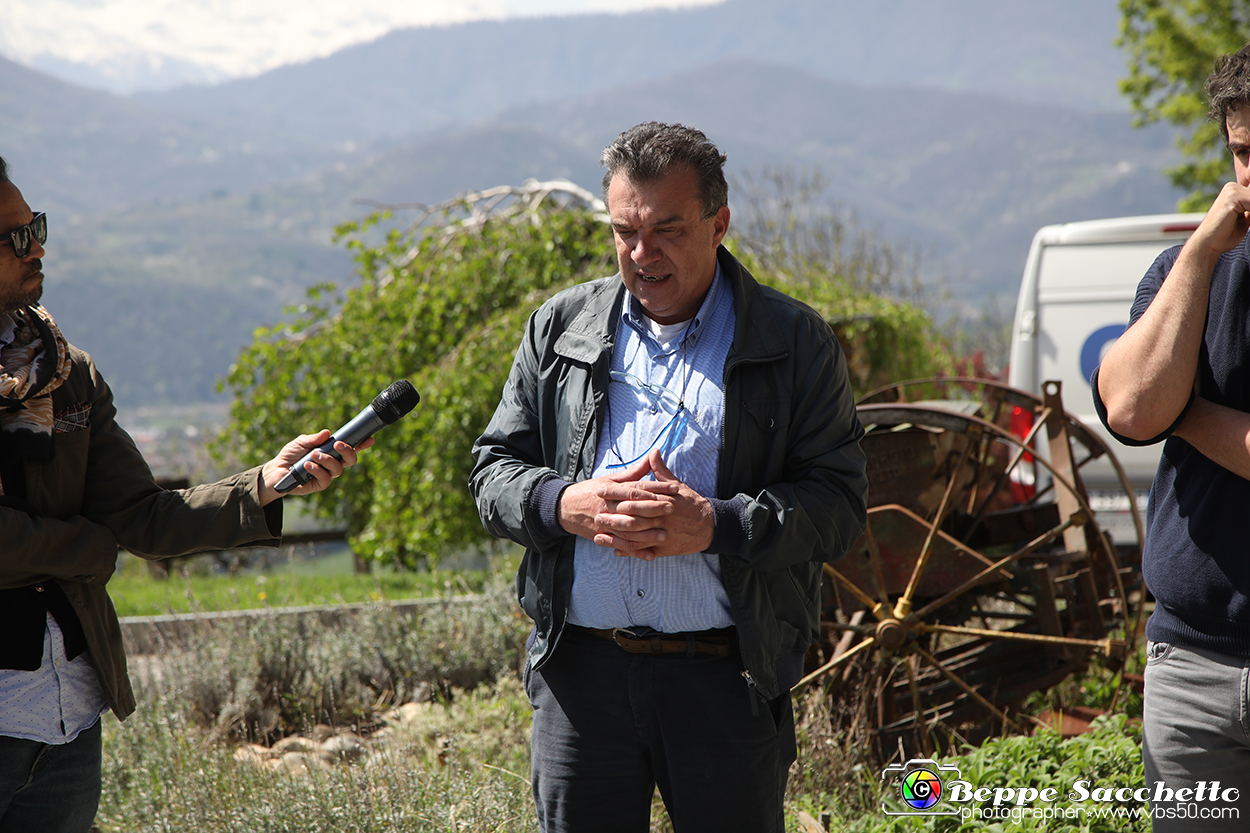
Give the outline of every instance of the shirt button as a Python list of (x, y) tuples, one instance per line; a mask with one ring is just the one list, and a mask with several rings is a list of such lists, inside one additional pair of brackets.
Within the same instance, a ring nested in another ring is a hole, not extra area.
[(637, 595), (640, 599), (641, 598), (645, 597), (645, 591), (642, 589), (638, 589), (637, 591)]

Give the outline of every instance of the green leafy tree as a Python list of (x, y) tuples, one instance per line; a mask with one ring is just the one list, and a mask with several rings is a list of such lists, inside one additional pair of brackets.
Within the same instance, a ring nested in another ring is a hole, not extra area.
[(496, 189), (422, 211), (416, 224), (396, 228), (388, 211), (338, 228), (357, 261), (361, 283), (339, 293), (326, 286), (314, 288), (291, 322), (260, 330), (227, 375), (234, 397), (227, 435), (233, 438), (230, 449), (247, 462), (259, 462), (293, 433), (342, 424), (395, 379), (409, 378), (423, 398), (411, 414), (388, 428), (340, 487), (311, 497), (315, 513), (344, 522), (357, 552), (402, 565), (430, 564), (446, 551), (487, 540), (466, 487), (472, 443), (492, 414), (527, 315), (558, 289), (612, 272), (612, 247), (588, 193), (538, 185), (525, 189)]
[[(289, 323), (259, 330), (226, 379), (235, 396), (230, 424), (217, 450), (238, 452), (245, 462), (260, 462), (294, 433), (341, 424), (396, 378), (409, 378), (423, 398), (412, 413), (389, 428), (338, 488), (311, 497), (316, 513), (344, 522), (358, 554), (410, 567), (433, 564), (446, 553), (489, 544), (466, 486), (472, 463), (471, 447), (494, 411), (527, 317), (559, 289), (616, 272), (613, 248), (601, 201), (567, 183), (496, 189), (422, 211), (417, 222), (401, 229), (385, 211), (338, 230), (356, 256), (361, 283), (343, 291), (317, 286)], [(856, 388), (936, 368), (929, 318), (914, 305), (871, 294), (885, 284), (866, 275), (882, 265), (881, 254), (854, 260), (855, 247), (810, 246), (801, 253), (779, 259), (777, 251), (821, 239), (821, 226), (787, 223), (788, 242), (757, 238), (754, 247), (730, 241), (758, 277), (813, 305), (831, 321), (851, 356)]]
[(859, 395), (892, 382), (949, 374), (954, 366), (949, 349), (925, 309), (928, 293), (919, 276), (920, 255), (916, 251), (884, 240), (849, 216), (823, 205), (821, 197), (828, 184), (822, 173), (768, 168), (738, 186), (747, 194), (731, 228), (731, 246), (756, 278), (812, 306), (830, 323), (847, 357), (853, 389)]
[(1218, 125), (1208, 119), (1204, 86), (1218, 56), (1238, 50), (1250, 40), (1250, 0), (1120, 0), (1122, 19), (1118, 44), (1128, 52), (1129, 75), (1121, 81), (1121, 91), (1129, 98), (1138, 126), (1165, 120), (1184, 129), (1177, 142), (1185, 161), (1165, 171), (1175, 185), (1190, 192), (1177, 203), (1181, 211), (1206, 211), (1222, 184), (1230, 179), (1231, 168)]

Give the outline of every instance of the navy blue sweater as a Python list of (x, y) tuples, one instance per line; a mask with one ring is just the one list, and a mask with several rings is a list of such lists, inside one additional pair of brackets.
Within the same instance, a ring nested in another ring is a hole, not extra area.
[[(1250, 482), (1208, 459), (1179, 437), (1167, 435), (1150, 494), (1143, 562), (1143, 576), (1157, 603), (1146, 629), (1149, 640), (1178, 643), (1244, 658), (1250, 656)], [(1212, 274), (1209, 305), (1199, 363), (1199, 391), (1203, 399), (1250, 413), (1250, 234), (1235, 249), (1221, 256)], [(1130, 326), (1138, 320), (1150, 304), (1178, 256), (1181, 246), (1162, 252), (1141, 281), (1131, 312)], [(1093, 385), (1096, 406), (1105, 423), (1105, 408), (1098, 397), (1096, 376)]]

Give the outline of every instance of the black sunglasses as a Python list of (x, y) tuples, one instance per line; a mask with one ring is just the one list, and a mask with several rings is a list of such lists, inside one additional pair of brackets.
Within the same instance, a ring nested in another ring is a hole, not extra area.
[(47, 240), (47, 225), (46, 214), (41, 212), (34, 215), (30, 223), (7, 232), (7, 241), (0, 236), (0, 243), (8, 242), (13, 245), (16, 257), (21, 258), (26, 257), (30, 250), (32, 238), (42, 246)]

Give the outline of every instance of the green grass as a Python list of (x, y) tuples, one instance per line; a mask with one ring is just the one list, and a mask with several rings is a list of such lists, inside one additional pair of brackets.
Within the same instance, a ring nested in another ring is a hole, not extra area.
[[(475, 604), (447, 603), (403, 619), (386, 605), (371, 605), (338, 628), (270, 617), (216, 628), (162, 655), (159, 673), (136, 669), (139, 712), (123, 725), (105, 719), (104, 795), (97, 824), (104, 833), (151, 831), (377, 831), (388, 830), (531, 833), (537, 829), (527, 781), (530, 709), (518, 677), (528, 622), (516, 608), (511, 578), (516, 564), (494, 564), (492, 569), (413, 573), (384, 570), (356, 576), (348, 552), (301, 560), (278, 557), (235, 575), (213, 571), (211, 558), (177, 563), (170, 579), (154, 578), (144, 562), (127, 555), (108, 587), (122, 616), (454, 596), (482, 592)], [(838, 731), (834, 705), (813, 688), (796, 699), (798, 761), (790, 776), (786, 813), (788, 833), (807, 831), (798, 819), (829, 814), (832, 829), (856, 833), (969, 833), (980, 830), (1108, 833), (1148, 830), (1145, 819), (1098, 818), (1093, 803), (1055, 802), (1080, 817), (1002, 819), (887, 816), (881, 805), (898, 803), (894, 788), (856, 742)], [(1052, 732), (993, 740), (981, 748), (948, 749), (938, 757), (975, 785), (1066, 789), (1078, 777), (1126, 787), (1141, 784), (1140, 731), (1126, 716), (1140, 716), (1140, 697), (1124, 695), (1114, 716), (1088, 735), (1065, 741)], [(419, 723), (393, 727), (370, 741), (371, 754), (362, 762), (299, 778), (263, 770), (232, 757), (234, 747), (248, 740), (267, 742), (321, 722), (375, 727), (392, 706), (412, 700), (433, 705)], [(1097, 661), (1089, 671), (1030, 699), (1029, 710), (1106, 704), (1118, 678)], [(653, 805), (651, 833), (672, 833), (658, 796)], [(967, 810), (994, 810), (969, 803)]]
[[(530, 708), (518, 676), (529, 621), (517, 610), (509, 567), (481, 583), (482, 596), (471, 605), (448, 601), (403, 617), (388, 605), (372, 605), (333, 628), (281, 616), (234, 622), (205, 631), (159, 655), (159, 661), (133, 664), (139, 711), (123, 725), (110, 717), (105, 719), (104, 792), (97, 824), (104, 833), (291, 831), (454, 831), (458, 833), (532, 833), (537, 828), (527, 779)], [(1077, 778), (1114, 786), (1141, 785), (1140, 730), (1123, 713), (1101, 722), (1091, 734), (1065, 741), (1051, 731), (990, 741), (982, 748), (945, 749), (938, 757), (976, 787), (1055, 788), (1063, 798), (1052, 804), (1076, 814), (1065, 818), (970, 819), (886, 815), (881, 805), (898, 805), (896, 785), (882, 778), (882, 766), (866, 757), (867, 746), (839, 730), (838, 707), (815, 686), (796, 697), (797, 763), (788, 782), (787, 833), (805, 833), (799, 816), (830, 815), (830, 829), (848, 833), (977, 832), (1111, 833), (1148, 830), (1146, 819), (1100, 818), (1093, 811), (1124, 807), (1068, 800), (1066, 791)], [(427, 708), (413, 723), (395, 723), (368, 737), (370, 753), (363, 761), (304, 776), (283, 775), (233, 758), (235, 748), (248, 741), (266, 743), (322, 723), (378, 730), (397, 704), (419, 701)], [(389, 588), (388, 580), (418, 580), (401, 586), (404, 595), (471, 588), (478, 579), (453, 580), (452, 574), (305, 575), (294, 569), (234, 577), (189, 575), (158, 582), (138, 563), (127, 580), (176, 596), (182, 587), (262, 587), (306, 604), (320, 591), (339, 599)], [(1089, 700), (1105, 700), (1114, 675), (1099, 665), (1035, 703), (1061, 708)], [(673, 833), (658, 797), (653, 804), (651, 833)], [(330, 590), (296, 590), (305, 581), (326, 581)], [(970, 802), (961, 807), (978, 812), (997, 809)], [(1121, 698), (1119, 709), (1140, 707), (1132, 698)]]
[(103, 833), (196, 831), (200, 833), (362, 833), (366, 831), (454, 831), (461, 833), (500, 831), (534, 832), (537, 828), (528, 781), (528, 747), (529, 705), (515, 678), (506, 678), (494, 686), (485, 686), (431, 712), (428, 723), (397, 727), (388, 742), (371, 744), (371, 753), (364, 761), (305, 776), (284, 775), (233, 759), (231, 747), (211, 740), (180, 717), (181, 705), (154, 693), (144, 698), (139, 713), (122, 725), (110, 717), (105, 723), (104, 790), (96, 823)]
[(126, 555), (121, 558), (119, 570), (108, 583), (108, 590), (120, 617), (143, 616), (281, 607), (371, 602), (464, 594), (480, 592), (489, 572), (485, 570), (410, 572), (378, 570), (371, 574), (351, 573), (351, 554), (273, 565), (264, 571), (250, 570), (234, 575), (208, 572), (205, 558), (175, 567), (168, 578), (156, 578), (141, 559)]

